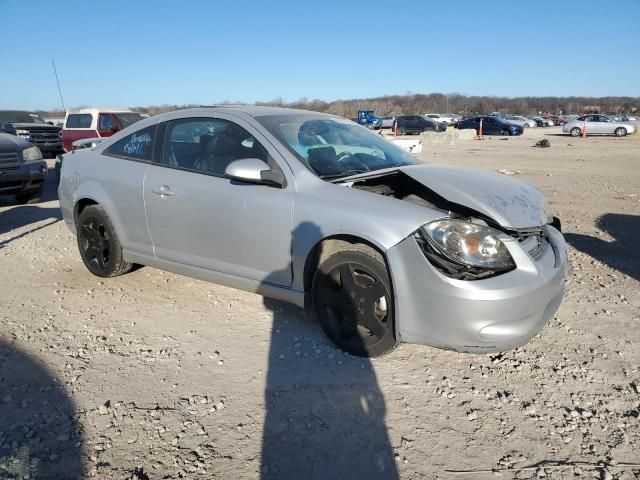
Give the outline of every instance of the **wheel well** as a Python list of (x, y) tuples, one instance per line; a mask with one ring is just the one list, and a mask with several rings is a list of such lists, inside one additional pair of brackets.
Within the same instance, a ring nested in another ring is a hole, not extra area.
[(76, 204), (74, 210), (74, 222), (77, 226), (78, 219), (80, 215), (85, 208), (90, 205), (98, 205), (98, 202), (88, 198), (86, 198), (79, 200)]
[(352, 235), (335, 235), (324, 239), (318, 242), (309, 253), (305, 262), (304, 273), (304, 291), (310, 293), (314, 275), (321, 261), (338, 251), (344, 249), (345, 246), (357, 244), (367, 245), (380, 254), (388, 268), (386, 256), (376, 245), (360, 237)]

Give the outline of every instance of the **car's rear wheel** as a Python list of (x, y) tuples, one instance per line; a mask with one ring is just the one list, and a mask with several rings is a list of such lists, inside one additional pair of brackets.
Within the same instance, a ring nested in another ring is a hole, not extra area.
[(313, 303), (323, 329), (329, 338), (338, 346), (353, 355), (368, 357), (380, 356), (390, 351), (397, 344), (394, 333), (394, 304), (389, 273), (381, 254), (366, 245), (353, 245), (330, 256), (321, 262), (314, 277), (312, 288)]
[(90, 205), (85, 208), (79, 216), (77, 227), (77, 241), (80, 254), (85, 265), (90, 272), (99, 277), (113, 277), (127, 273), (132, 269), (132, 264), (123, 260), (122, 247), (112, 223), (108, 216), (102, 207), (98, 205)]
[(615, 129), (614, 134), (618, 137), (622, 137), (627, 135), (627, 130), (623, 127), (619, 127)]
[(575, 127), (570, 130), (570, 135), (574, 137), (577, 137), (581, 135), (581, 130), (579, 127)]
[(405, 128), (401, 127), (399, 128), (397, 128), (397, 134), (402, 136), (407, 134)]
[(503, 129), (500, 131), (500, 135), (503, 136), (509, 136), (510, 134), (509, 130), (505, 129)]

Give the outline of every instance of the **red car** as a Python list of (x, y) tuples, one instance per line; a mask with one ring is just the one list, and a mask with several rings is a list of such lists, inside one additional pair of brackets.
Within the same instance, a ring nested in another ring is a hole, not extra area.
[(134, 123), (148, 116), (127, 110), (107, 109), (81, 109), (67, 112), (62, 133), (63, 148), (68, 152), (73, 150), (73, 142), (80, 139), (89, 138), (108, 137)]

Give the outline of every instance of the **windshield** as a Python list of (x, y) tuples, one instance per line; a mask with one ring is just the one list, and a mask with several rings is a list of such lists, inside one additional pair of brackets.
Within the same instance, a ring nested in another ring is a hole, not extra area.
[(114, 113), (120, 124), (123, 129), (136, 122), (145, 118), (141, 114), (137, 113)]
[(387, 141), (381, 135), (375, 134), (365, 128), (345, 119), (322, 115), (275, 115), (256, 118), (266, 129), (283, 143), (304, 165), (321, 178), (336, 178), (388, 168), (413, 164), (417, 162), (411, 155)]
[(34, 113), (23, 111), (0, 111), (0, 124), (9, 123), (31, 123), (46, 124), (45, 120), (39, 115)]

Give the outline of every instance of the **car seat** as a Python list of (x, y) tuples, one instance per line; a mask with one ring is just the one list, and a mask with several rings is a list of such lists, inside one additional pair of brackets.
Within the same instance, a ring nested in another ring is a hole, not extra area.
[(224, 132), (221, 132), (212, 136), (206, 146), (203, 154), (199, 155), (195, 162), (194, 167), (197, 170), (212, 173), (223, 176), (226, 169), (229, 164), (238, 158), (237, 151), (237, 140)]

